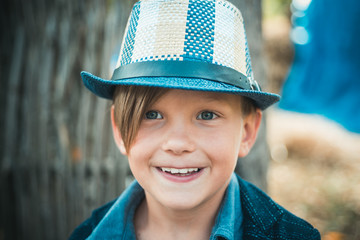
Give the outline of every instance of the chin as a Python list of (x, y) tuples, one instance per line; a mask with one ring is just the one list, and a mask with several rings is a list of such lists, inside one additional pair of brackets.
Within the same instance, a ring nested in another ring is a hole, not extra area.
[(192, 203), (177, 202), (174, 202), (166, 204), (167, 208), (172, 210), (173, 211), (180, 212), (184, 212), (191, 211), (198, 208), (200, 204)]
[(162, 205), (166, 206), (165, 207), (174, 211), (186, 211), (195, 209), (202, 205), (203, 201), (202, 201), (199, 199), (195, 199), (193, 193), (192, 196), (185, 197), (183, 196), (171, 196), (170, 199), (162, 199)]

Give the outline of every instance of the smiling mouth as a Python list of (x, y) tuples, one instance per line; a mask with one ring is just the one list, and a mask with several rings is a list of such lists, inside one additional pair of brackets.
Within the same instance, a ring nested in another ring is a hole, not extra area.
[(180, 176), (180, 177), (192, 175), (192, 174), (200, 172), (203, 169), (199, 168), (185, 168), (181, 169), (173, 168), (169, 168), (159, 167), (158, 170), (159, 168), (162, 172), (170, 174), (176, 176)]

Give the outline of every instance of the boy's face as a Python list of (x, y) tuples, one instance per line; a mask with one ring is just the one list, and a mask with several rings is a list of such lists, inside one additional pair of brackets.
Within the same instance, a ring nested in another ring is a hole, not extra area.
[(170, 90), (164, 95), (147, 110), (136, 137), (128, 152), (123, 146), (123, 143), (117, 127), (112, 116), (115, 140), (122, 153), (128, 156), (129, 164), (133, 174), (145, 191), (148, 203), (157, 204), (175, 210), (189, 210), (207, 206), (214, 201), (221, 201), (223, 195), (235, 167), (238, 157), (243, 157), (248, 153), (255, 140), (257, 131), (261, 120), (261, 112), (259, 111), (246, 117), (241, 116), (241, 96), (220, 93), (177, 90)]

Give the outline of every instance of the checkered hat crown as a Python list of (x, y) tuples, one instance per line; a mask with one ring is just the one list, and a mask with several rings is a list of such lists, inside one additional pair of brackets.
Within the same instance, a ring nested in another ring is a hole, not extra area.
[(120, 53), (117, 67), (135, 62), (168, 60), (185, 61), (203, 61), (232, 68), (246, 75), (249, 79), (253, 79), (249, 50), (247, 44), (245, 30), (242, 16), (239, 10), (227, 1), (192, 0), (145, 0), (135, 4), (127, 26), (126, 33)]
[(278, 95), (262, 92), (253, 76), (250, 57), (243, 20), (241, 13), (237, 8), (227, 1), (223, 0), (141, 0), (134, 5), (127, 24), (115, 71), (111, 80), (104, 80), (86, 72), (81, 72), (85, 84), (90, 90), (99, 96), (111, 99), (116, 85), (140, 85), (206, 91), (214, 91), (236, 93), (253, 99), (263, 109), (280, 99)]

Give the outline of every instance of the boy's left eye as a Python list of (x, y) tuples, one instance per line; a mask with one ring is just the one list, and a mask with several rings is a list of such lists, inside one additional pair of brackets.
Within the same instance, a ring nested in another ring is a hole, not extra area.
[(197, 117), (197, 119), (204, 120), (211, 120), (217, 118), (218, 116), (214, 113), (210, 111), (204, 111), (200, 113)]

